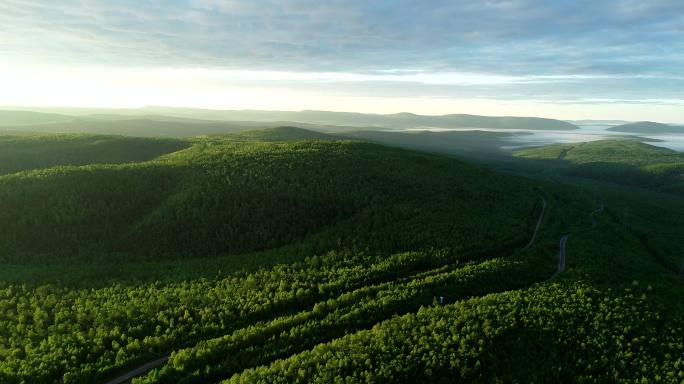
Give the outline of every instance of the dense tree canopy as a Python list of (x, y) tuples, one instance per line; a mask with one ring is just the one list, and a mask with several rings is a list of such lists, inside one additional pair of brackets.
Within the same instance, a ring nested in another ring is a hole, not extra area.
[[(97, 155), (82, 151), (80, 161), (36, 149), (45, 158), (38, 163), (19, 150), (0, 181), (0, 383), (100, 383), (146, 362), (169, 355), (168, 362), (133, 380), (137, 383), (225, 383), (498, 382), (684, 382), (682, 284), (673, 273), (672, 235), (645, 241), (649, 222), (662, 226), (677, 222), (676, 215), (644, 214), (649, 205), (639, 205), (633, 192), (577, 187), (494, 172), (451, 158), (338, 139), (290, 127), (226, 136), (202, 136), (186, 142), (104, 138)], [(99, 139), (94, 136), (31, 137), (31, 145), (62, 148), (72, 156)], [(567, 271), (550, 281), (558, 262), (559, 238), (569, 232)], [(141, 156), (138, 144), (149, 148), (144, 157), (111, 157), (124, 147)], [(542, 223), (533, 243), (528, 244), (538, 217)], [(684, 212), (673, 194), (669, 210)], [(622, 214), (623, 205), (634, 209), (629, 218)]]

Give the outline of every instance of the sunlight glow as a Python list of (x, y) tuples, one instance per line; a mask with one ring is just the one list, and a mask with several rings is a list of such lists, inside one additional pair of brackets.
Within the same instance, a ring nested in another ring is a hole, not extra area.
[[(443, 97), (392, 97), (367, 94), (353, 94), (336, 91), (334, 86), (345, 83), (366, 83), (381, 87), (383, 83), (445, 84), (495, 86), (517, 83), (546, 81), (553, 82), (564, 81), (565, 77), (520, 77), (457, 73), (424, 73), (417, 71), (387, 71), (368, 74), (351, 73), (230, 70), (211, 69), (71, 67), (37, 66), (9, 66), (0, 64), (0, 106), (62, 106), (132, 108), (150, 105), (223, 109), (301, 110), (306, 109), (376, 113), (411, 112), (425, 114), (465, 113), (491, 115), (534, 116), (573, 119), (609, 118), (631, 120), (657, 119), (673, 122), (681, 121), (682, 99), (645, 100), (643, 105), (621, 100), (564, 100), (556, 101), (528, 99), (514, 100), (489, 98)], [(304, 82), (314, 86), (305, 89), (297, 88)]]

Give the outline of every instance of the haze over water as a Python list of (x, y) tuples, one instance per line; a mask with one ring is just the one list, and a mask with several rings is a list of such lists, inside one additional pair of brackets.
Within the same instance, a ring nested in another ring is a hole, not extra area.
[(514, 149), (533, 146), (540, 146), (552, 144), (585, 142), (620, 137), (638, 138), (645, 143), (678, 151), (684, 153), (684, 134), (642, 134), (638, 135), (608, 130), (608, 128), (625, 123), (624, 121), (596, 122), (592, 121), (572, 121), (581, 129), (575, 130), (528, 130), (485, 128), (447, 128), (421, 127), (406, 129), (405, 131), (459, 132), (472, 131), (483, 131), (508, 133), (503, 139), (511, 144), (502, 146), (502, 149)]

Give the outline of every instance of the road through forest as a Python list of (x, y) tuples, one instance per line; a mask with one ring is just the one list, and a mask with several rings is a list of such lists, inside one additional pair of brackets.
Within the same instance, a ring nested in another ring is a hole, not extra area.
[(541, 211), (534, 230), (531, 238), (527, 245), (521, 249), (526, 249), (530, 247), (534, 242), (535, 241), (540, 227), (543, 220), (544, 215), (546, 208), (547, 203), (544, 197), (540, 195), (541, 196), (539, 196), (542, 202), (542, 209)]
[(105, 383), (106, 384), (121, 384), (128, 383), (135, 377), (143, 374), (155, 368), (160, 366), (169, 360), (169, 356), (165, 356), (156, 360), (149, 362), (134, 369)]
[[(125, 384), (130, 382), (135, 377), (145, 374), (153, 369), (161, 366), (167, 362), (170, 355), (166, 355), (155, 360), (149, 362), (127, 372), (113, 379), (106, 382), (105, 384)], [(542, 202), (542, 208), (538, 218), (531, 238), (527, 245), (526, 245), (521, 249), (526, 249), (533, 245), (537, 237), (541, 224), (543, 220), (547, 204), (547, 203), (544, 197), (540, 195), (539, 197)], [(564, 244), (562, 241), (563, 249), (562, 253), (563, 263), (563, 270), (565, 265), (564, 258)], [(556, 274), (563, 272), (559, 270)]]
[(571, 234), (566, 234), (560, 238), (559, 249), (559, 260), (557, 270), (547, 281), (549, 281), (555, 278), (560, 274), (565, 271), (566, 265), (566, 245), (567, 241)]

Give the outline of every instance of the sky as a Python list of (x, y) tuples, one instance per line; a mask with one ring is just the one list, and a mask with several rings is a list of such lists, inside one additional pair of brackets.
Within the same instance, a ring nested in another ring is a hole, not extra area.
[(134, 107), (156, 105), (230, 109), (300, 110), (309, 109), (379, 113), (410, 112), (426, 114), (468, 113), (488, 115), (542, 116), (569, 119), (604, 119), (649, 120), (684, 123), (684, 0), (494, 0), (470, 1), (450, 0), (162, 0), (74, 1), (0, 0), (0, 106), (33, 106)]

